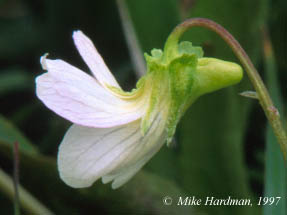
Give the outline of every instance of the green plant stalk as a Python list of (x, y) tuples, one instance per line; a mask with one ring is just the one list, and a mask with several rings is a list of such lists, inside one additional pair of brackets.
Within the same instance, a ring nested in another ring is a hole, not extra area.
[(14, 165), (14, 193), (15, 191), (14, 200), (14, 214), (16, 215), (20, 215), (19, 198), (19, 192), (18, 188), (19, 182), (19, 146), (18, 142), (15, 142), (13, 146)]
[(202, 18), (191, 18), (178, 25), (172, 32), (167, 40), (165, 47), (165, 51), (168, 55), (173, 53), (177, 47), (178, 42), (180, 37), (188, 30), (192, 27), (203, 27), (213, 31), (219, 35), (231, 48), (240, 61), (244, 68), (249, 78), (257, 93), (259, 101), (264, 111), (266, 116), (269, 121), (280, 146), (286, 164), (287, 158), (287, 137), (281, 121), (280, 119), (280, 115), (277, 109), (274, 105), (268, 92), (262, 80), (247, 54), (246, 53), (235, 38), (225, 29), (220, 25), (208, 19)]
[[(27, 213), (27, 214), (40, 215), (49, 215), (53, 214), (52, 212), (43, 205), (27, 191), (20, 185), (18, 185), (19, 193), (19, 197), (20, 203), (23, 208)], [(11, 200), (13, 200), (15, 195), (13, 183), (13, 179), (8, 175), (1, 169), (0, 170), (0, 190), (8, 195)]]

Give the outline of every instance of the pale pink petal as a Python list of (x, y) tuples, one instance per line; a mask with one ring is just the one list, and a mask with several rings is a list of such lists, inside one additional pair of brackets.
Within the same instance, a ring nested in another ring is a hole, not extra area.
[(90, 39), (80, 31), (74, 31), (73, 36), (74, 42), (80, 54), (90, 69), (91, 71), (97, 79), (103, 86), (106, 84), (116, 87), (120, 88), (119, 84), (117, 82), (112, 74), (109, 70), (104, 61), (98, 52)]
[(48, 72), (41, 75), (36, 78), (36, 93), (40, 100), (49, 108), (61, 116), (76, 124), (93, 127), (110, 127), (125, 124), (140, 118), (143, 114), (145, 107), (144, 101), (142, 102), (128, 101), (120, 99), (101, 86), (96, 79), (67, 63), (61, 60), (50, 60), (43, 57), (41, 60), (43, 68), (48, 70)]

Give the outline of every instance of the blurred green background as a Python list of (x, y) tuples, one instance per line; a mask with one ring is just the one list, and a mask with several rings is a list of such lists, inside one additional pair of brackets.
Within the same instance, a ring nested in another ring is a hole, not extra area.
[[(56, 166), (56, 158), (58, 146), (70, 123), (47, 109), (35, 96), (35, 77), (43, 73), (39, 60), (43, 54), (48, 53), (50, 58), (60, 58), (85, 71), (89, 71), (72, 43), (72, 32), (79, 29), (91, 38), (110, 69), (124, 89), (129, 90), (133, 88), (139, 75), (139, 67), (131, 59), (139, 54), (139, 65), (143, 52), (149, 52), (153, 48), (162, 48), (169, 34), (175, 26), (186, 18), (197, 17), (209, 18), (222, 25), (235, 36), (249, 55), (268, 86), (275, 102), (280, 109), (283, 120), (286, 101), (287, 41), (287, 0), (155, 0), (99, 1), (85, 0), (81, 1), (55, 0), (0, 0), (0, 167), (11, 176), (13, 164), (12, 147), (14, 142), (18, 141), (20, 145), (20, 184), (55, 214), (189, 214), (204, 215), (247, 214), (286, 215), (286, 173), (276, 141), (267, 125), (265, 117), (257, 101), (239, 96), (240, 92), (253, 89), (246, 75), (240, 84), (202, 97), (191, 107), (179, 124), (172, 147), (164, 147), (133, 179), (121, 188), (114, 190), (100, 182), (87, 189), (73, 189), (64, 184), (59, 178)], [(217, 35), (205, 29), (195, 28), (184, 35), (183, 39), (202, 46), (207, 56), (238, 62), (227, 45)], [(254, 206), (176, 206), (178, 196), (193, 196), (204, 199), (208, 196), (219, 198), (251, 198)], [(0, 191), (0, 214), (13, 214), (13, 203), (4, 192)], [(281, 200), (277, 206), (256, 206), (260, 196), (282, 196)], [(131, 41), (131, 33), (127, 33), (128, 23), (132, 26), (139, 45), (139, 52)], [(173, 204), (169, 206), (164, 205), (162, 200), (167, 195), (174, 199)], [(274, 53), (265, 47), (268, 42), (272, 44)], [(27, 210), (23, 210), (23, 214), (30, 214)], [(119, 6), (122, 12), (120, 17)]]

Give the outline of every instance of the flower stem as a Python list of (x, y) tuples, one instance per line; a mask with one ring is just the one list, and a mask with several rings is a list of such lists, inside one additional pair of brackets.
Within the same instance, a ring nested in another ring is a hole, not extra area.
[(266, 116), (270, 123), (282, 151), (285, 162), (286, 164), (287, 158), (287, 137), (281, 121), (280, 116), (278, 111), (274, 105), (268, 92), (262, 80), (247, 54), (246, 53), (235, 38), (225, 29), (220, 25), (208, 19), (202, 18), (192, 18), (185, 21), (177, 26), (171, 34), (168, 39), (165, 46), (165, 51), (168, 55), (169, 53), (173, 54), (173, 49), (177, 48), (178, 41), (182, 34), (191, 28), (197, 26), (206, 28), (215, 32), (229, 45), (242, 64), (249, 78), (257, 93), (259, 101), (264, 111)]
[[(19, 195), (19, 199), (20, 203), (23, 208), (27, 213), (27, 214), (44, 215), (52, 215), (53, 213), (43, 205), (36, 199), (27, 191), (20, 185), (18, 185)], [(0, 170), (0, 190), (6, 194), (9, 198), (13, 200), (15, 195), (13, 183), (13, 179), (8, 175), (1, 169)]]
[(14, 200), (14, 214), (16, 215), (20, 215), (19, 198), (19, 192), (18, 188), (19, 182), (19, 146), (18, 142), (15, 142), (13, 146), (13, 150), (14, 164), (14, 169), (13, 173), (14, 177), (14, 193), (15, 191)]

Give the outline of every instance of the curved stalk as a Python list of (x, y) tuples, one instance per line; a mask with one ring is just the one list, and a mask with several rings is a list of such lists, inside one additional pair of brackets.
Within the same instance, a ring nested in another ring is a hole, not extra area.
[(282, 151), (285, 162), (286, 164), (287, 158), (287, 139), (286, 134), (281, 121), (280, 116), (278, 111), (274, 105), (268, 92), (262, 80), (247, 54), (246, 53), (235, 38), (224, 28), (220, 25), (208, 19), (202, 18), (191, 18), (178, 25), (173, 31), (167, 40), (165, 47), (165, 51), (168, 58), (168, 55), (173, 53), (173, 49), (177, 48), (178, 41), (182, 34), (191, 28), (197, 26), (206, 28), (215, 32), (230, 46), (234, 53), (238, 58), (243, 66), (249, 78), (257, 93), (259, 101), (264, 111), (266, 116), (270, 123)]
[[(41, 203), (26, 190), (20, 185), (18, 185), (19, 193), (19, 199), (20, 203), (23, 208), (27, 213), (27, 214), (40, 215), (52, 215), (53, 213)], [(0, 190), (3, 192), (12, 200), (14, 199), (15, 195), (13, 183), (13, 179), (8, 175), (1, 169), (0, 170)]]
[(14, 178), (13, 183), (14, 181), (14, 188), (15, 192), (14, 199), (14, 214), (16, 215), (20, 215), (19, 198), (19, 192), (18, 188), (19, 182), (19, 146), (18, 142), (15, 142), (13, 147), (14, 163), (13, 174)]

